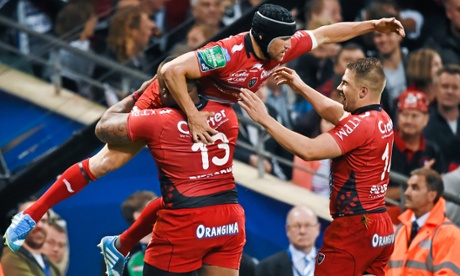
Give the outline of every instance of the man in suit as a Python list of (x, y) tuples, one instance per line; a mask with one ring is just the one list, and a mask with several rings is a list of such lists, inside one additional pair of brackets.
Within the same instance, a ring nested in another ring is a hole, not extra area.
[(290, 243), (287, 249), (268, 257), (260, 262), (256, 267), (256, 276), (314, 276), (315, 258), (317, 254), (317, 250), (314, 245), (317, 238), (320, 232), (320, 226), (316, 214), (309, 208), (305, 206), (295, 206), (288, 213), (286, 221), (286, 233)]
[[(14, 252), (5, 247), (3, 253), (1, 260), (3, 267), (4, 275), (9, 276), (31, 275), (38, 276), (60, 276), (62, 275), (58, 268), (41, 252), (41, 250), (46, 240), (48, 224), (48, 212), (37, 223), (36, 225), (26, 238), (22, 247), (16, 252)], [(34, 202), (26, 202), (19, 207), (19, 211), (24, 210)]]

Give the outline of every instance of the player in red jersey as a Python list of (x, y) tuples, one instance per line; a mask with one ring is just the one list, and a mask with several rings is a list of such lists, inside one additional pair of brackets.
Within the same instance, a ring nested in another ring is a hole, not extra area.
[[(197, 79), (198, 90), (211, 98), (232, 102), (236, 102), (241, 88), (246, 88), (255, 92), (272, 73), (281, 65), (325, 43), (338, 43), (372, 31), (385, 32), (395, 32), (404, 37), (404, 30), (400, 22), (394, 18), (357, 22), (342, 22), (321, 27), (312, 31), (302, 30), (296, 31), (295, 21), (290, 12), (279, 6), (271, 4), (264, 4), (254, 15), (250, 31), (207, 44), (203, 48), (187, 53), (168, 63), (162, 69), (168, 87), (182, 110), (186, 113), (194, 141), (210, 142), (210, 136), (216, 132), (206, 124), (209, 114), (204, 112), (198, 112), (185, 92), (185, 79)], [(144, 93), (142, 97), (149, 97), (150, 93)]]
[[(157, 164), (164, 206), (158, 211), (152, 239), (147, 248), (145, 258), (144, 275), (178, 275), (176, 273), (189, 273), (184, 275), (193, 275), (197, 269), (203, 267), (204, 275), (238, 275), (239, 264), (245, 239), (244, 220), (244, 211), (237, 201), (237, 192), (232, 172), (233, 154), (238, 133), (238, 123), (236, 115), (230, 105), (216, 103), (201, 97), (201, 102), (197, 104), (197, 108), (214, 113), (207, 123), (219, 132), (213, 136), (214, 144), (193, 143), (183, 112), (171, 108), (138, 110), (128, 113), (106, 112), (101, 119), (96, 132), (103, 141), (112, 144), (139, 142), (146, 143)], [(144, 220), (145, 212), (137, 220)]]
[(332, 177), (331, 182), (330, 211), (333, 221), (324, 234), (324, 243), (318, 254), (314, 275), (361, 275), (366, 274), (385, 275), (385, 266), (393, 250), (394, 232), (391, 220), (386, 211), (384, 198), (389, 179), (390, 162), (394, 137), (392, 121), (380, 104), (381, 94), (386, 82), (382, 64), (375, 58), (365, 58), (349, 64), (338, 88), (342, 97), (342, 104), (336, 102), (307, 86), (292, 69), (284, 68), (276, 69), (275, 78), (279, 84), (288, 84), (298, 93), (305, 97), (322, 117), (335, 125), (334, 129), (313, 139), (303, 136), (284, 127), (268, 115), (262, 101), (247, 89), (242, 89), (240, 105), (244, 108), (253, 120), (261, 124), (283, 147), (305, 160), (332, 159), (331, 167)]

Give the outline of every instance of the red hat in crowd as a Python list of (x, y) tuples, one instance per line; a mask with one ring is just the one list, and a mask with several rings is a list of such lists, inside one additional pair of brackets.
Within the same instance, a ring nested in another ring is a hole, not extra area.
[(398, 98), (399, 99), (398, 104), (398, 110), (405, 110), (409, 109), (416, 110), (426, 113), (428, 112), (428, 107), (429, 103), (427, 99), (425, 94), (423, 92), (411, 90), (412, 91), (406, 91), (401, 94)]

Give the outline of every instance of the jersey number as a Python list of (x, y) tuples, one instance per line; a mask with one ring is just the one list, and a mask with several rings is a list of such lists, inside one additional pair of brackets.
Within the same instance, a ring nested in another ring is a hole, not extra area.
[(390, 173), (390, 165), (391, 167), (390, 160), (390, 150), (389, 143), (387, 143), (386, 146), (385, 150), (381, 158), (385, 163), (383, 171), (381, 175), (381, 179), (382, 181), (385, 177), (386, 172)]
[[(225, 134), (221, 133), (218, 133), (213, 136), (212, 137), (214, 142), (221, 141), (223, 142), (219, 144), (218, 142), (217, 147), (226, 151), (224, 157), (220, 158), (216, 156), (212, 157), (211, 160), (212, 163), (217, 166), (221, 166), (227, 163), (229, 159), (230, 153), (230, 148), (228, 144), (228, 140)], [(201, 154), (202, 164), (203, 169), (208, 169), (209, 167), (209, 161), (208, 150), (206, 145), (200, 142), (201, 143), (194, 143), (192, 147), (192, 150), (196, 152), (196, 151), (200, 150)]]

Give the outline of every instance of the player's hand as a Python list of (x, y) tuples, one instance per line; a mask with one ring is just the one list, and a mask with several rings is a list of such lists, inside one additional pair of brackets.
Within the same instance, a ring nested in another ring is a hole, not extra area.
[(207, 144), (212, 144), (213, 142), (212, 136), (218, 133), (215, 129), (211, 128), (208, 124), (208, 118), (215, 114), (211, 112), (200, 111), (188, 117), (188, 126), (194, 142), (198, 143), (201, 142)]
[(302, 89), (300, 88), (306, 83), (304, 83), (296, 72), (296, 71), (286, 67), (282, 67), (275, 70), (274, 74), (274, 78), (275, 80), (277, 85), (286, 84), (290, 86), (294, 91), (298, 92)]
[(402, 37), (405, 37), (405, 33), (404, 28), (400, 21), (399, 21), (394, 18), (381, 18), (383, 19), (376, 20), (374, 23), (375, 31), (377, 31), (383, 33), (395, 32), (396, 33)]
[(265, 105), (262, 101), (256, 94), (249, 90), (244, 88), (240, 88), (241, 93), (239, 95), (239, 104), (247, 113), (251, 118), (253, 120), (258, 123), (262, 123), (265, 119), (270, 118)]

